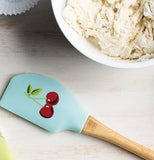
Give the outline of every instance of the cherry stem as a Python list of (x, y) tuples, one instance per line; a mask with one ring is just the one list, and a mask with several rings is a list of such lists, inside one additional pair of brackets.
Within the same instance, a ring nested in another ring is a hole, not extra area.
[(36, 98), (33, 98), (30, 96), (25, 92), (24, 93), (27, 97), (31, 99), (36, 103), (42, 107), (45, 107), (34, 99)]
[(34, 98), (32, 99), (42, 100), (46, 100), (46, 98)]

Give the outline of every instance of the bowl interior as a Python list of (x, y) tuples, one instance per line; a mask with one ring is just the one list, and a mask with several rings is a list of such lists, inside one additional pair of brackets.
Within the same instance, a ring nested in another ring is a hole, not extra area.
[(55, 14), (55, 17), (60, 28), (65, 36), (73, 46), (83, 54), (92, 59), (100, 63), (110, 66), (120, 68), (138, 68), (154, 65), (154, 59), (146, 60), (142, 62), (138, 62), (126, 60), (122, 60), (118, 58), (109, 57), (101, 52), (100, 49), (93, 45), (90, 41), (85, 38), (81, 36), (68, 25), (64, 20), (62, 16), (62, 12), (66, 4), (67, 0), (51, 0), (52, 5), (54, 14)]

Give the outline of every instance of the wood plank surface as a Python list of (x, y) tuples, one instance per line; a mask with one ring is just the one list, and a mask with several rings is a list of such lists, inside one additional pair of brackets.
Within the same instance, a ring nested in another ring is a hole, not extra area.
[[(68, 87), (76, 96), (82, 105), (88, 109), (93, 116), (111, 128), (133, 140), (154, 150), (154, 66), (142, 69), (118, 69), (105, 66), (97, 63), (80, 54), (63, 36), (56, 23), (51, 9), (49, 0), (42, 0), (37, 6), (25, 14), (11, 17), (0, 16), (0, 94), (1, 96), (8, 82), (12, 76), (22, 73), (37, 73), (46, 75), (58, 80)], [(0, 129), (10, 145), (11, 149), (16, 160), (102, 160), (139, 160), (139, 158), (119, 148), (100, 140), (83, 135), (67, 131), (55, 134), (52, 134), (0, 108)]]

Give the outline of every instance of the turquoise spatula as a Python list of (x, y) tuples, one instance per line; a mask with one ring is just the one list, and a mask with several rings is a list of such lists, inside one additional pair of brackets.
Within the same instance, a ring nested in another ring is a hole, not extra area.
[(43, 76), (34, 74), (21, 74), (23, 75), (18, 75), (13, 78), (10, 82), (4, 93), (0, 102), (0, 106), (16, 114), (49, 131), (54, 132), (58, 132), (64, 130), (69, 130), (93, 136), (104, 140), (114, 144), (131, 152), (145, 159), (154, 160), (154, 151), (151, 150), (128, 139), (120, 135), (99, 122), (91, 116), (89, 114), (78, 102), (68, 89), (66, 89), (63, 85), (56, 81), (48, 77)]

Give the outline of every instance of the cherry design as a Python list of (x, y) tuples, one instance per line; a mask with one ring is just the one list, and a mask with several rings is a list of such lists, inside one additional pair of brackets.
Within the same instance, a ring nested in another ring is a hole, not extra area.
[[(53, 104), (54, 105), (56, 105), (59, 101), (59, 95), (55, 92), (51, 92), (47, 93), (46, 98), (38, 98), (32, 97), (38, 95), (42, 90), (43, 89), (39, 88), (32, 90), (32, 86), (29, 84), (27, 88), (27, 92), (24, 92), (25, 96), (26, 96), (30, 99), (32, 100), (40, 106), (41, 106), (41, 108), (39, 112), (42, 117), (47, 118), (51, 118), (53, 116), (54, 112)], [(46, 100), (46, 104), (43, 106), (40, 102), (39, 104), (38, 100)]]
[(56, 105), (59, 101), (59, 97), (57, 93), (55, 92), (49, 92), (46, 96), (47, 100), (46, 98), (46, 103), (51, 103), (49, 104)]
[(53, 116), (54, 112), (53, 106), (50, 104), (45, 104), (45, 106), (44, 107), (40, 109), (40, 113), (42, 117), (43, 116), (45, 118), (51, 118)]

